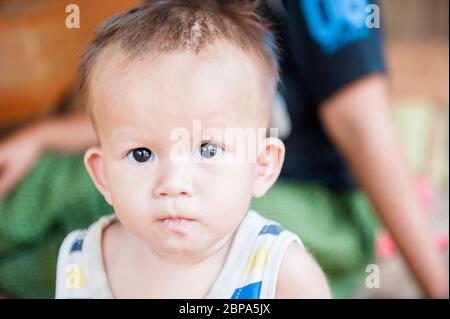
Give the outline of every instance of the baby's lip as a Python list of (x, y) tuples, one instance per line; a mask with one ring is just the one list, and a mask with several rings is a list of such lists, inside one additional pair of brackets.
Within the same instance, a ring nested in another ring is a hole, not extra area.
[(185, 216), (176, 215), (178, 216), (166, 216), (159, 219), (158, 219), (157, 223), (161, 225), (166, 229), (177, 233), (183, 233), (192, 225), (193, 225), (196, 220)]
[(188, 216), (180, 215), (166, 215), (158, 219), (158, 221), (173, 220), (179, 220), (190, 221), (194, 221), (197, 219)]

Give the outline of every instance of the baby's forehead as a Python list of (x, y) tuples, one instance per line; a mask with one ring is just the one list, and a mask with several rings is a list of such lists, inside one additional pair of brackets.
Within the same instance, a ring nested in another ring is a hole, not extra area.
[[(162, 66), (167, 67), (167, 64), (171, 65), (175, 64), (181, 71), (181, 65), (176, 61), (188, 62), (197, 66), (208, 64), (218, 69), (222, 68), (231, 71), (238, 71), (245, 67), (246, 71), (259, 74), (257, 76), (263, 76), (265, 67), (256, 55), (248, 50), (244, 50), (230, 42), (225, 40), (221, 40), (204, 47), (198, 51), (182, 49), (166, 51), (151, 51), (143, 53), (131, 55), (124, 51), (120, 46), (116, 45), (105, 48), (98, 58), (94, 66), (92, 73), (111, 77), (120, 74), (130, 73), (144, 69), (149, 70), (154, 70)], [(94, 81), (93, 85), (97, 84)]]
[(155, 54), (151, 53), (131, 59), (118, 49), (106, 51), (96, 65), (92, 78), (93, 101), (98, 109), (95, 113), (103, 118), (107, 109), (109, 114), (115, 106), (119, 105), (120, 112), (134, 111), (135, 107), (146, 108), (157, 116), (173, 116), (177, 113), (185, 114), (187, 118), (194, 116), (199, 118), (218, 117), (221, 113), (225, 117), (230, 114), (240, 116), (258, 105), (262, 108), (265, 86), (264, 74), (261, 70), (256, 58), (229, 43), (223, 42), (203, 49), (197, 53), (186, 51), (178, 51)]

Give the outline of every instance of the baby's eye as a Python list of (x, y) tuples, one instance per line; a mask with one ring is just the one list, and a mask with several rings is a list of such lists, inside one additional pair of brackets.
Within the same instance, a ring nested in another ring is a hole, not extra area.
[(222, 149), (217, 144), (207, 142), (209, 143), (202, 143), (199, 148), (200, 155), (204, 158), (208, 159), (214, 157), (222, 151)]
[(149, 149), (145, 148), (136, 148), (138, 149), (131, 150), (127, 155), (128, 159), (129, 159), (134, 162), (143, 163), (154, 160), (154, 154)]

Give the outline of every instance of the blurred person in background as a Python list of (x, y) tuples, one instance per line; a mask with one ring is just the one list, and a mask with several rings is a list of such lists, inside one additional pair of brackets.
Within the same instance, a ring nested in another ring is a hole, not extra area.
[[(267, 1), (260, 10), (272, 17), (279, 36), (281, 67), (283, 84), (280, 89), (288, 107), (283, 112), (282, 103), (276, 104), (273, 125), (280, 128), (287, 147), (286, 162), (280, 179), (265, 197), (252, 203), (252, 207), (267, 217), (278, 220), (300, 236), (327, 274), (335, 297), (352, 297), (364, 278), (366, 266), (374, 261), (374, 240), (378, 224), (371, 207), (391, 232), (428, 297), (448, 297), (447, 272), (433, 243), (430, 229), (416, 198), (411, 174), (389, 116), (385, 70), (382, 53), (380, 29), (366, 27), (368, 1), (309, 1)], [(0, 290), (17, 297), (53, 297), (57, 248), (69, 230), (85, 227), (110, 209), (92, 185), (84, 168), (81, 152), (97, 142), (89, 120), (81, 111), (69, 115), (44, 118), (6, 135), (0, 143), (0, 230)], [(362, 191), (370, 200), (371, 206)]]
[(423, 213), (416, 194), (413, 175), (403, 151), (390, 116), (386, 74), (380, 26), (375, 24), (376, 14), (381, 12), (377, 1), (358, 0), (340, 1), (327, 0), (317, 1), (266, 1), (280, 35), (282, 83), (281, 90), (285, 98), (289, 116), (279, 115), (280, 127), (290, 126), (289, 135), (285, 137), (286, 158), (281, 177), (276, 186), (264, 197), (254, 201), (253, 207), (262, 213), (273, 212), (269, 216), (291, 226), (292, 230), (303, 236), (306, 246), (312, 251), (327, 274), (335, 297), (351, 297), (368, 274), (364, 270), (375, 260), (375, 237), (378, 227), (377, 217), (392, 234), (411, 269), (420, 283), (425, 294), (430, 297), (448, 297), (448, 271), (435, 244), (429, 221)]

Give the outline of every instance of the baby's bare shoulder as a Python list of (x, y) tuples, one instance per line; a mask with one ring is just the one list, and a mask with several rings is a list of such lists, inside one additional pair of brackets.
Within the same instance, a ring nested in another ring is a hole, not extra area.
[(287, 248), (282, 261), (279, 273), (277, 285), (276, 298), (330, 298), (330, 290), (324, 273), (312, 256), (308, 253), (306, 249), (302, 247), (297, 243), (293, 242)]

